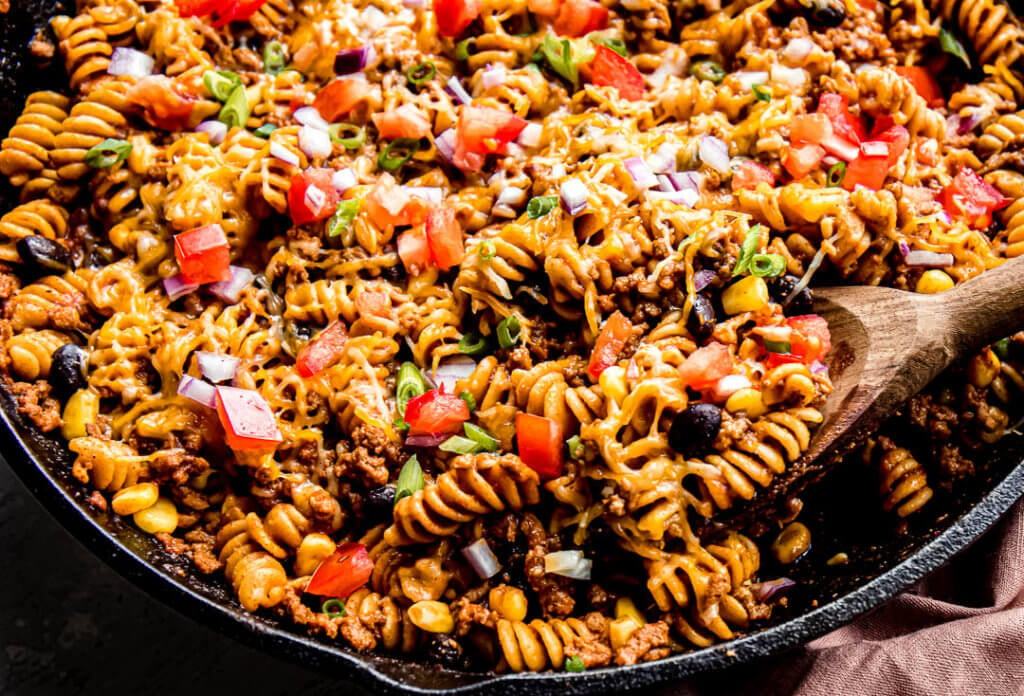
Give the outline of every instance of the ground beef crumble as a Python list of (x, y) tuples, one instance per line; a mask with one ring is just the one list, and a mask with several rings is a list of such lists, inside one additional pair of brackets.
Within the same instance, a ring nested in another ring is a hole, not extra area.
[(188, 545), (186, 551), (199, 571), (205, 574), (212, 574), (221, 568), (222, 564), (214, 553), (215, 543), (215, 537), (207, 532), (198, 529), (189, 531), (183, 536)]
[(52, 386), (45, 380), (40, 380), (33, 383), (14, 382), (11, 386), (10, 390), (17, 400), (19, 412), (27, 417), (43, 432), (49, 432), (61, 426), (61, 403), (55, 398), (51, 397)]
[(559, 537), (547, 535), (540, 521), (534, 515), (525, 515), (519, 527), (527, 540), (528, 550), (524, 563), (525, 575), (532, 588), (537, 594), (545, 617), (564, 617), (571, 614), (576, 602), (569, 591), (571, 580), (546, 573), (544, 558), (547, 554), (561, 549)]
[(631, 635), (626, 644), (616, 653), (615, 662), (619, 665), (632, 665), (641, 662), (664, 658), (670, 653), (669, 640), (669, 626), (664, 622), (660, 621), (643, 625)]

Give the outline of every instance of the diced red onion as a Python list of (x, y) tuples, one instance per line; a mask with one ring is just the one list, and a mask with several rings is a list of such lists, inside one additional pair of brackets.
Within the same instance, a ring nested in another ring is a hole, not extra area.
[(135, 49), (123, 47), (117, 47), (113, 51), (107, 70), (108, 74), (118, 76), (128, 76), (140, 78), (151, 75), (155, 62), (153, 57)]
[(567, 171), (565, 166), (562, 162), (558, 162), (550, 167), (549, 174), (549, 178), (553, 180), (560, 180), (566, 177)]
[(651, 170), (656, 173), (667, 173), (676, 171), (676, 164), (678, 149), (670, 144), (664, 144), (654, 153), (647, 158), (647, 163)]
[(446, 360), (439, 365), (432, 376), (432, 381), (443, 391), (450, 394), (455, 392), (455, 385), (458, 380), (469, 377), (476, 368), (476, 362), (468, 356), (456, 356)]
[(296, 121), (302, 125), (307, 126), (324, 131), (328, 130), (330, 124), (324, 119), (316, 108), (312, 106), (303, 106), (295, 111), (293, 115)]
[(214, 408), (216, 407), (216, 388), (212, 385), (201, 380), (194, 378), (189, 375), (183, 375), (178, 387), (177, 393), (202, 405)]
[(656, 174), (659, 190), (666, 192), (673, 192), (677, 190), (670, 177), (664, 174)]
[(404, 6), (416, 9), (424, 7), (424, 0), (403, 0), (403, 4)]
[(812, 374), (828, 373), (828, 366), (820, 361), (816, 360), (811, 363), (810, 370)]
[(405, 445), (409, 447), (422, 447), (427, 448), (436, 447), (446, 440), (451, 436), (449, 433), (442, 433), (438, 434), (413, 434), (406, 437), (405, 441)]
[(639, 368), (636, 362), (635, 357), (634, 357), (629, 360), (627, 365), (626, 374), (627, 380), (634, 380), (640, 377), (640, 373)]
[(241, 292), (253, 282), (254, 278), (254, 274), (248, 268), (230, 265), (231, 277), (229, 280), (216, 282), (208, 286), (209, 291), (217, 297), (227, 303), (233, 304), (238, 302)]
[(718, 403), (725, 402), (733, 393), (751, 386), (751, 382), (747, 376), (742, 374), (732, 374), (721, 378), (716, 382), (709, 394), (712, 400)]
[(163, 286), (170, 300), (174, 301), (197, 290), (200, 286), (196, 284), (187, 283), (179, 274), (163, 279)]
[(531, 122), (526, 125), (520, 133), (516, 142), (525, 147), (536, 147), (540, 145), (543, 129), (540, 124)]
[[(304, 124), (300, 129), (298, 135), (298, 143), (301, 150), (309, 157), (317, 157), (324, 158), (330, 155), (333, 147), (330, 136), (325, 130), (321, 130)], [(311, 186), (309, 190), (315, 190)]]
[(807, 72), (801, 68), (790, 68), (780, 64), (776, 64), (771, 67), (770, 75), (772, 83), (786, 87), (790, 92), (797, 92), (801, 90), (808, 78)]
[(898, 246), (901, 253), (905, 258), (909, 254), (911, 250), (909, 244), (905, 242), (901, 241)]
[(957, 134), (962, 135), (972, 131), (981, 123), (982, 119), (981, 114), (976, 111), (972, 111), (966, 118), (962, 118), (958, 127)]
[(708, 269), (704, 269), (694, 273), (694, 284), (696, 292), (700, 292), (706, 288), (717, 277), (717, 273), (715, 271)]
[(298, 155), (294, 153), (284, 146), (282, 143), (274, 141), (270, 145), (269, 151), (270, 155), (292, 166), (299, 166), (300, 162)]
[(953, 224), (948, 212), (944, 209), (935, 214), (935, 218), (941, 221), (947, 225)]
[(201, 123), (195, 128), (196, 132), (206, 133), (209, 138), (209, 142), (213, 145), (218, 145), (222, 143), (227, 133), (228, 128), (226, 124), (218, 120), (209, 120)]
[(725, 174), (730, 171), (730, 164), (728, 151), (728, 147), (725, 142), (713, 136), (703, 135), (699, 147), (699, 157), (706, 164), (720, 173)]
[(350, 168), (337, 170), (333, 173), (331, 181), (332, 187), (340, 193), (344, 193), (346, 191), (357, 185), (358, 181), (354, 170)]
[(505, 155), (512, 158), (524, 158), (526, 154), (525, 150), (515, 142), (510, 142), (505, 145)]
[(954, 265), (955, 261), (953, 254), (949, 253), (942, 253), (923, 250), (914, 250), (904, 255), (907, 266), (922, 267), (949, 267)]
[(411, 195), (428, 201), (437, 205), (442, 203), (444, 196), (443, 188), (437, 187), (429, 187), (403, 186), (404, 190)]
[(496, 65), (489, 65), (483, 72), (481, 78), (482, 84), (485, 89), (502, 85), (506, 80), (506, 70), (504, 64), (500, 63)]
[(344, 49), (337, 52), (334, 63), (334, 71), (337, 75), (341, 76), (353, 74), (359, 72), (367, 67), (373, 60), (376, 56), (372, 45), (365, 44), (358, 49)]
[(960, 134), (961, 119), (959, 115), (955, 113), (948, 115), (946, 122), (946, 136), (951, 137)]
[(214, 383), (224, 382), (233, 379), (237, 372), (240, 364), (240, 359), (233, 356), (205, 351), (197, 351), (196, 355), (200, 370), (204, 377)]
[(501, 568), (496, 556), (490, 548), (488, 542), (484, 539), (479, 539), (460, 550), (462, 555), (478, 575), (483, 579), (489, 579), (499, 572)]
[(578, 179), (573, 178), (564, 180), (560, 187), (560, 197), (562, 206), (569, 215), (574, 216), (586, 209), (587, 205), (587, 187)]
[(782, 52), (782, 57), (793, 64), (802, 65), (803, 63), (813, 50), (816, 47), (812, 40), (806, 37), (799, 37), (791, 39)]
[(388, 20), (385, 13), (374, 5), (369, 5), (361, 12), (361, 18), (366, 28), (370, 33), (374, 33), (384, 26)]
[(778, 595), (787, 591), (796, 586), (798, 584), (791, 579), (786, 577), (782, 577), (777, 579), (752, 584), (751, 589), (754, 599), (760, 602), (768, 602)]
[(590, 580), (593, 561), (583, 557), (583, 552), (579, 550), (564, 550), (546, 554), (544, 558), (545, 572), (580, 580)]
[(767, 83), (769, 78), (769, 73), (766, 71), (739, 71), (734, 74), (742, 87), (746, 89), (751, 89), (754, 85)]
[(448, 81), (446, 87), (447, 91), (461, 104), (466, 105), (472, 101), (472, 98), (463, 86), (461, 82), (456, 76), (452, 76)]
[(521, 205), (526, 200), (526, 193), (523, 189), (515, 187), (507, 187), (502, 190), (496, 201), (496, 205), (515, 206)]
[(658, 181), (654, 173), (641, 157), (635, 156), (624, 160), (623, 163), (637, 187), (643, 189), (651, 188), (658, 185)]
[(306, 190), (304, 200), (304, 202), (311, 211), (320, 211), (326, 203), (326, 193), (322, 190), (315, 186), (309, 186)]
[(821, 162), (824, 167), (829, 168), (834, 165), (841, 161), (841, 160), (833, 155), (827, 154), (822, 158)]
[(449, 128), (435, 138), (435, 145), (439, 153), (446, 161), (451, 162), (454, 156), (455, 146), (455, 140), (456, 134), (454, 128)]

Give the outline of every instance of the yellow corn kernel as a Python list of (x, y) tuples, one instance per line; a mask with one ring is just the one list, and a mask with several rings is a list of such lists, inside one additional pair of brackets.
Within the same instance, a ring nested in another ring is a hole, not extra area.
[(63, 424), (62, 432), (66, 440), (87, 436), (86, 426), (95, 421), (99, 413), (99, 395), (95, 392), (88, 389), (81, 389), (70, 396), (65, 406), (62, 417)]
[(730, 413), (743, 413), (749, 418), (757, 418), (763, 415), (767, 412), (767, 408), (764, 402), (760, 391), (753, 388), (744, 388), (733, 393), (727, 400), (725, 406), (726, 410)]
[(334, 552), (337, 544), (328, 536), (321, 533), (312, 533), (305, 536), (296, 551), (295, 570), (296, 575), (300, 577), (312, 574), (321, 563)]
[(601, 374), (599, 378), (599, 384), (604, 395), (618, 403), (622, 403), (628, 394), (628, 390), (625, 371), (621, 366), (614, 365), (605, 369)]
[(151, 506), (133, 514), (133, 518), (136, 525), (145, 532), (152, 534), (173, 532), (178, 526), (178, 514), (174, 503), (169, 499), (161, 497)]
[(454, 629), (454, 620), (447, 604), (434, 600), (423, 600), (415, 603), (408, 608), (408, 616), (414, 625), (426, 632), (448, 634)]
[(982, 351), (973, 357), (968, 364), (967, 373), (968, 379), (971, 385), (980, 388), (986, 388), (991, 385), (996, 376), (1000, 374), (1001, 362), (999, 358), (991, 348), (986, 348)]
[(623, 618), (617, 619), (609, 623), (609, 635), (611, 644), (613, 651), (617, 652), (625, 646), (629, 639), (641, 626), (634, 618), (628, 616)]
[(127, 515), (134, 514), (151, 507), (156, 503), (159, 497), (159, 486), (155, 483), (147, 482), (133, 485), (116, 492), (112, 499), (112, 510), (119, 515)]
[(931, 269), (924, 272), (919, 279), (916, 286), (916, 292), (926, 294), (934, 294), (948, 291), (954, 287), (954, 281), (948, 274), (941, 270), (935, 269)]
[(502, 618), (512, 621), (521, 621), (525, 619), (528, 609), (528, 601), (522, 590), (506, 585), (501, 585), (490, 590), (489, 595), (490, 608), (498, 613)]
[(799, 522), (790, 522), (780, 533), (772, 544), (771, 549), (777, 561), (785, 565), (793, 562), (805, 553), (811, 546), (811, 532), (805, 525)]
[(623, 597), (616, 600), (615, 609), (615, 615), (616, 619), (631, 618), (635, 620), (642, 627), (646, 622), (643, 616), (639, 611), (632, 599)]
[(731, 316), (745, 312), (759, 310), (767, 306), (769, 299), (769, 292), (766, 282), (761, 278), (754, 276), (748, 276), (729, 286), (723, 293), (721, 299), (724, 311)]

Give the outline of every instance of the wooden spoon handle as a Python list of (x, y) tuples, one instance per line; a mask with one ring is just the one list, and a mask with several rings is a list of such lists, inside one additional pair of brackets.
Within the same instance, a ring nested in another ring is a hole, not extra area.
[(998, 340), (1021, 328), (1024, 323), (1024, 257), (1019, 257), (1008, 261), (996, 268), (989, 270), (948, 292), (926, 297), (926, 305), (920, 309), (936, 313), (936, 331), (945, 331), (955, 356)]

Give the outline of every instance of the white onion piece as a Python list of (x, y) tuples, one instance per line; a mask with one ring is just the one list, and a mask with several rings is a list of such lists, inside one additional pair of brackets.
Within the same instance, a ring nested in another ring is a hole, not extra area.
[(751, 386), (751, 382), (747, 376), (740, 374), (732, 374), (721, 378), (715, 384), (709, 395), (713, 401), (720, 403), (725, 402), (733, 393)]
[(560, 195), (562, 206), (568, 214), (574, 216), (586, 209), (587, 205), (587, 187), (578, 179), (573, 178), (564, 180), (560, 187)]
[(501, 567), (495, 555), (489, 546), (488, 542), (484, 539), (479, 539), (461, 550), (462, 555), (482, 579), (487, 579), (492, 577), (499, 572)]
[(296, 110), (293, 115), (296, 121), (302, 125), (310, 127), (327, 132), (330, 124), (323, 118), (315, 107), (309, 106), (305, 106)]
[(177, 393), (200, 404), (213, 408), (216, 408), (216, 388), (212, 385), (201, 380), (193, 378), (189, 375), (183, 375), (178, 387)]
[(828, 373), (828, 366), (820, 361), (816, 360), (811, 363), (810, 370), (812, 374)]
[(239, 358), (223, 354), (204, 351), (197, 351), (196, 355), (200, 370), (204, 377), (214, 383), (223, 382), (233, 379), (237, 372), (240, 362)]
[(625, 159), (623, 163), (635, 184), (638, 188), (643, 189), (653, 188), (658, 185), (658, 181), (654, 173), (641, 157), (637, 156)]
[(452, 76), (448, 81), (446, 87), (450, 94), (452, 94), (459, 103), (465, 105), (469, 104), (472, 100), (472, 98), (467, 91), (466, 91), (458, 77)]
[(564, 550), (546, 554), (544, 558), (546, 573), (555, 574), (579, 580), (590, 580), (593, 560), (583, 558), (583, 552), (579, 550)]
[(563, 163), (559, 162), (553, 165), (552, 165), (549, 171), (549, 177), (554, 180), (559, 180), (565, 178), (567, 175), (567, 171)]
[(200, 287), (198, 284), (187, 283), (180, 274), (163, 279), (163, 286), (170, 300), (174, 301), (196, 290)]
[(231, 273), (231, 279), (224, 281), (219, 281), (208, 286), (209, 291), (224, 302), (231, 304), (237, 303), (240, 297), (241, 292), (253, 282), (255, 276), (248, 268), (231, 265), (230, 267)]
[(496, 205), (514, 206), (521, 205), (526, 199), (526, 191), (520, 188), (514, 187), (507, 187), (502, 190), (497, 199)]
[(813, 50), (816, 47), (812, 40), (806, 37), (798, 37), (790, 40), (782, 52), (782, 57), (787, 61), (795, 65), (802, 65), (803, 63)]
[(333, 173), (331, 181), (332, 187), (341, 194), (357, 185), (358, 181), (354, 170), (350, 168), (337, 170)]
[(953, 254), (949, 253), (941, 253), (922, 250), (914, 250), (904, 255), (907, 266), (936, 267), (949, 267), (954, 265), (955, 261)]
[(766, 71), (740, 71), (733, 74), (740, 85), (746, 89), (751, 89), (754, 85), (767, 83), (769, 78), (769, 73)]
[(451, 162), (454, 156), (455, 142), (456, 133), (454, 128), (449, 128), (435, 138), (435, 145), (438, 151), (446, 161)]
[(271, 143), (269, 150), (270, 155), (284, 162), (293, 166), (299, 166), (300, 162), (298, 155), (292, 152), (281, 143), (276, 141)]
[(728, 151), (728, 147), (725, 142), (713, 136), (703, 135), (699, 147), (699, 157), (706, 164), (720, 173), (725, 174), (730, 171), (730, 161)]
[(536, 147), (540, 145), (543, 129), (541, 125), (537, 123), (528, 123), (520, 133), (516, 142), (525, 147)]
[(432, 380), (437, 387), (448, 394), (454, 393), (455, 385), (458, 380), (469, 377), (476, 368), (476, 362), (468, 356), (455, 356), (441, 363), (432, 376)]
[(482, 74), (481, 79), (482, 84), (485, 89), (502, 85), (505, 83), (507, 75), (504, 64), (500, 63), (499, 64), (490, 66), (485, 69)]
[(208, 134), (210, 144), (214, 145), (218, 145), (222, 143), (227, 133), (227, 125), (218, 120), (209, 120), (201, 123), (196, 127), (195, 131)]
[[(325, 130), (321, 130), (304, 124), (300, 129), (298, 135), (298, 143), (300, 148), (309, 157), (325, 158), (331, 154), (333, 146), (329, 135)], [(307, 190), (313, 190), (313, 186), (311, 188)]]
[(128, 76), (140, 78), (151, 75), (155, 62), (153, 57), (135, 49), (123, 47), (117, 47), (113, 51), (107, 70), (108, 74), (118, 76)]
[(361, 17), (364, 27), (371, 33), (375, 33), (387, 23), (387, 17), (383, 11), (373, 5), (368, 5), (362, 12)]
[(808, 72), (801, 68), (789, 68), (779, 64), (776, 64), (771, 67), (771, 79), (772, 83), (785, 87), (789, 92), (800, 92), (809, 78)]
[(404, 190), (411, 195), (428, 201), (437, 205), (442, 203), (444, 196), (443, 189), (439, 187), (413, 186), (403, 186)]

